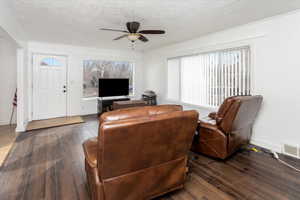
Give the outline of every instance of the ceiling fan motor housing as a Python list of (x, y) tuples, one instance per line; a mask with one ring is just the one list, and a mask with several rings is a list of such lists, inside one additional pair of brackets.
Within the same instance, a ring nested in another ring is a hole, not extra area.
[(140, 27), (140, 23), (135, 21), (131, 22), (128, 22), (126, 23), (127, 31), (123, 30), (112, 29), (102, 28), (101, 30), (111, 31), (127, 33), (123, 35), (114, 39), (114, 40), (118, 40), (123, 38), (126, 37), (132, 42), (134, 42), (137, 40), (139, 40), (143, 42), (148, 42), (149, 40), (142, 34), (163, 34), (166, 32), (163, 30), (144, 30), (138, 31)]

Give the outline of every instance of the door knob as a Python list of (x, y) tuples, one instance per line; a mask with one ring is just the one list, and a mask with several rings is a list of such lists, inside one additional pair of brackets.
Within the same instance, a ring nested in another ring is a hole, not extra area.
[(63, 93), (66, 93), (66, 90), (63, 90)]

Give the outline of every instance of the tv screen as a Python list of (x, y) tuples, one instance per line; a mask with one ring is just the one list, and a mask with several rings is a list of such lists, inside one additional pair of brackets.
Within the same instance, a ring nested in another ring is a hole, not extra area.
[(121, 96), (125, 96), (129, 95), (129, 79), (118, 79), (110, 78), (112, 79), (106, 78), (108, 79), (99, 79), (99, 97), (104, 97)]

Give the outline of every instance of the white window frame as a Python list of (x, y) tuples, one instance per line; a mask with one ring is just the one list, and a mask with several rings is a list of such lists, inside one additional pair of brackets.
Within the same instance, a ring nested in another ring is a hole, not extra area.
[[(133, 69), (132, 78), (133, 83), (132, 87), (133, 85), (133, 90), (132, 94), (130, 94), (127, 96), (125, 97), (129, 97), (134, 98), (136, 93), (135, 88), (136, 80), (135, 82), (135, 77), (136, 63), (133, 61), (132, 60), (128, 61), (120, 60), (121, 61), (117, 60), (115, 60), (113, 61), (120, 62), (128, 62), (132, 64)], [(96, 100), (100, 98), (96, 96), (97, 97), (84, 97), (83, 95), (84, 91), (83, 93), (83, 86), (82, 89), (82, 100), (85, 101), (92, 100)], [(111, 99), (123, 97), (125, 96), (116, 96), (114, 97), (104, 97), (102, 98), (107, 98)], [(98, 60), (100, 59), (96, 59), (94, 60)], [(105, 59), (103, 60), (108, 60), (106, 59)], [(82, 73), (82, 78), (83, 76), (83, 75)], [(82, 72), (83, 73), (83, 69)]]

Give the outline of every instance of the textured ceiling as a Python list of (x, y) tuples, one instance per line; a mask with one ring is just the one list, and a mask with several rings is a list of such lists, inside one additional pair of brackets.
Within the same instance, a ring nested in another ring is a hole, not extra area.
[(1, 40), (5, 40), (12, 41), (14, 44), (15, 42), (5, 30), (0, 27), (0, 43), (1, 41)]
[(27, 38), (31, 40), (84, 46), (88, 46), (106, 48), (119, 48), (126, 49), (130, 48), (130, 43), (126, 38), (121, 41), (112, 41), (113, 38), (121, 34), (114, 32), (108, 32), (97, 30), (101, 27), (112, 28), (125, 28), (125, 22), (135, 20), (140, 21), (142, 25), (141, 29), (165, 29), (167, 34), (163, 35), (149, 36), (150, 42), (143, 44), (139, 41), (136, 48), (140, 50), (159, 47), (165, 45), (189, 39), (213, 32), (221, 30), (271, 16), (290, 11), (300, 8), (300, 0), (10, 0), (20, 23), (27, 34)]
[(0, 39), (4, 37), (5, 36), (5, 32), (0, 26)]

